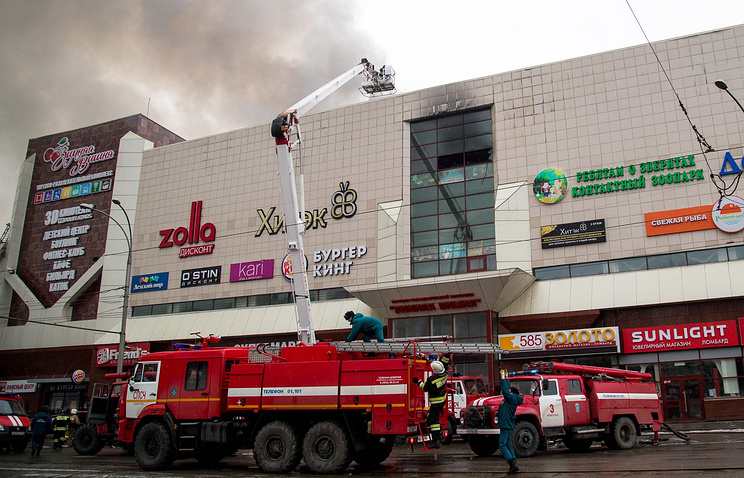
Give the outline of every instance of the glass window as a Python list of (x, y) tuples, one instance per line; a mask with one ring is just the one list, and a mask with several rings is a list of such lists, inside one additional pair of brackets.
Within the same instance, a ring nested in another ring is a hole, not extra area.
[(681, 361), (679, 362), (660, 363), (660, 368), (662, 377), (668, 377), (692, 375), (700, 375), (700, 361)]
[[(411, 189), (422, 188), (436, 185), (436, 175), (433, 173), (425, 173), (411, 176)], [(432, 199), (436, 198), (436, 190), (434, 190), (432, 195), (430, 198), (418, 199), (418, 201)], [(418, 191), (417, 190), (417, 194), (423, 194), (426, 192)], [(413, 197), (412, 195), (412, 202), (416, 202)], [(413, 190), (412, 193), (413, 196)]]
[(435, 159), (426, 159), (422, 160), (416, 161), (411, 161), (411, 168), (410, 173), (413, 175), (424, 173), (430, 173), (437, 170), (436, 169)]
[(437, 140), (440, 142), (444, 142), (459, 139), (464, 137), (462, 124), (450, 127), (444, 128), (439, 129), (437, 133)]
[(578, 394), (582, 394), (581, 380), (568, 379), (567, 382), (568, 393), (574, 395)]
[(476, 312), (478, 313), (458, 314), (454, 315), (454, 325), (455, 337), (459, 339), (466, 338), (486, 337), (486, 312)]
[(688, 265), (709, 263), (718, 262), (724, 262), (728, 260), (726, 248), (720, 248), (718, 249), (691, 251), (687, 252), (687, 261)]
[(562, 266), (548, 267), (544, 268), (534, 269), (533, 272), (534, 275), (537, 280), (545, 280), (565, 278), (569, 278), (569, 266), (564, 265)]
[(152, 314), (155, 315), (159, 315), (168, 314), (172, 313), (173, 305), (172, 303), (167, 303), (163, 304), (154, 304), (152, 307)]
[(440, 252), (440, 258), (443, 259), (439, 261), (440, 269), (440, 275), (448, 275), (459, 274), (467, 272), (467, 263), (465, 258), (453, 259), (445, 259)]
[(557, 380), (547, 380), (546, 387), (543, 388), (543, 395), (558, 395), (558, 391)]
[(720, 397), (741, 396), (744, 389), (744, 368), (742, 365), (742, 358), (738, 357), (736, 358), (731, 358), (707, 360), (702, 361), (704, 387), (705, 397)]
[(147, 316), (152, 315), (152, 306), (148, 305), (144, 306), (136, 306), (132, 307), (131, 311), (132, 317), (134, 317)]
[[(489, 121), (481, 121), (473, 123), (469, 123), (464, 125), (463, 133), (464, 137), (471, 137), (485, 135), (490, 135), (492, 132), (492, 123), (489, 117)], [(491, 146), (490, 140), (487, 147)]]
[(142, 380), (144, 382), (153, 382), (157, 381), (158, 372), (158, 368), (159, 364), (157, 363), (145, 363), (144, 366), (144, 370)]
[(283, 304), (287, 304), (292, 303), (291, 293), (287, 292), (281, 293), (276, 293), (269, 295), (271, 296), (270, 301), (272, 305)]
[(493, 223), (488, 224), (473, 226), (469, 228), (472, 235), (472, 240), (477, 241), (483, 240), (494, 239), (495, 237), (495, 227)]
[(248, 306), (248, 297), (246, 296), (241, 296), (243, 297), (239, 297), (235, 298), (235, 307), (238, 308), (244, 308)]
[(215, 310), (228, 309), (234, 308), (235, 304), (235, 302), (234, 298), (222, 298), (218, 299), (214, 299), (214, 308)]
[(487, 120), (491, 121), (491, 114), (490, 109), (482, 109), (484, 110), (479, 110), (463, 114), (463, 122), (467, 123), (471, 122)]
[(263, 295), (248, 296), (248, 306), (251, 307), (270, 305), (270, 294), (261, 294)]
[[(449, 155), (457, 153), (464, 153), (464, 140), (459, 139), (457, 140), (440, 143), (438, 145), (438, 153), (441, 157), (441, 155)], [(462, 165), (462, 156), (460, 162)]]
[(470, 224), (494, 224), (494, 210), (491, 206), (491, 208), (485, 209), (471, 210), (467, 212), (467, 223)]
[(670, 254), (655, 256), (650, 256), (647, 258), (648, 262), (648, 269), (655, 269), (671, 267), (678, 267), (686, 265), (686, 253), (676, 253), (674, 254)]
[(420, 160), (420, 159), (436, 157), (437, 151), (437, 144), (430, 144), (428, 145), (416, 145), (411, 148), (411, 160)]
[(416, 232), (428, 230), (433, 230), (437, 229), (438, 225), (437, 216), (426, 216), (428, 217), (413, 218), (411, 221), (411, 228), (412, 232)]
[(417, 318), (395, 319), (391, 320), (392, 324), (394, 338), (404, 338), (425, 337), (430, 335), (429, 328), (428, 317), (415, 317)]
[(485, 149), (480, 151), (472, 151), (466, 152), (465, 157), (465, 164), (468, 165), (478, 164), (485, 163), (491, 163), (492, 167), (492, 149)]
[[(478, 179), (465, 182), (466, 194), (471, 195), (487, 192), (493, 193), (494, 189), (492, 178), (485, 178), (481, 179)], [(492, 201), (491, 206), (495, 205)], [(466, 172), (467, 170), (470, 168), (466, 168)]]
[(191, 301), (186, 301), (188, 302), (182, 302), (174, 303), (173, 306), (173, 312), (176, 313), (191, 312), (192, 310), (193, 305)]
[(412, 249), (412, 259), (414, 262), (418, 262), (436, 260), (439, 254), (439, 246), (435, 245), (433, 246), (429, 246), (418, 248)]
[(456, 197), (452, 197), (447, 199), (442, 199), (438, 201), (438, 211), (440, 214), (444, 214), (452, 212), (463, 212), (465, 209), (465, 197), (454, 198)]
[(411, 189), (411, 202), (414, 203), (428, 201), (436, 200), (438, 192), (436, 187), (427, 187), (429, 188)]
[(442, 316), (435, 316), (431, 317), (431, 335), (436, 336), (452, 336), (453, 333), (452, 328), (452, 315), (444, 315)]
[(208, 362), (203, 361), (201, 362), (191, 362), (187, 363), (184, 390), (191, 391), (205, 390), (207, 385), (208, 367)]
[(493, 191), (481, 194), (467, 196), (467, 205), (469, 210), (475, 209), (486, 208), (490, 208), (492, 211), (494, 207), (494, 196)]
[(333, 288), (331, 289), (323, 289), (319, 290), (318, 300), (322, 301), (327, 300), (335, 300), (348, 298), (349, 296), (348, 292), (343, 288)]
[(440, 228), (453, 228), (459, 225), (464, 222), (464, 218), (462, 216), (459, 212), (450, 213), (442, 214), (438, 217), (439, 219), (438, 224)]
[(728, 248), (729, 260), (733, 261), (734, 260), (740, 260), (744, 259), (744, 246), (733, 246)]
[(438, 268), (439, 270), (438, 262), (427, 262), (423, 263), (416, 263), (412, 264), (412, 273), (413, 277), (429, 277), (438, 275)]
[(213, 300), (209, 299), (210, 300), (202, 300), (194, 301), (193, 304), (193, 311), (207, 311), (212, 310), (214, 309), (214, 305)]
[[(455, 168), (443, 170), (440, 169), (438, 173), (438, 181), (440, 185), (461, 182), (464, 180), (464, 170), (461, 166), (460, 168)], [(464, 186), (460, 184), (460, 188), (464, 191)], [(456, 195), (463, 195), (461, 193)]]
[(609, 261), (609, 269), (610, 273), (616, 273), (633, 271), (646, 270), (647, 268), (646, 257), (639, 257), (637, 258), (633, 258), (621, 259), (613, 260)]
[(411, 205), (411, 217), (419, 217), (432, 215), (437, 214), (437, 203), (433, 201), (428, 202), (420, 203), (415, 203)]
[(483, 135), (465, 139), (464, 142), (464, 150), (467, 152), (484, 150), (492, 145), (492, 139), (491, 134), (486, 134), (488, 135)]
[(444, 199), (458, 197), (464, 195), (465, 191), (463, 182), (459, 182), (443, 185), (445, 184), (440, 185), (437, 189), (437, 197), (440, 199)]
[(412, 144), (417, 145), (422, 145), (430, 143), (435, 143), (437, 140), (437, 131), (432, 129), (427, 131), (420, 132), (416, 132), (411, 134), (411, 140)]
[(606, 274), (609, 272), (608, 267), (608, 263), (604, 261), (603, 262), (599, 262), (580, 264), (576, 264), (570, 265), (570, 271), (571, 277), (576, 277), (592, 275)]
[(414, 247), (437, 244), (438, 240), (438, 233), (435, 229), (434, 231), (419, 232), (411, 234), (411, 246)]
[[(449, 126), (461, 124), (463, 123), (463, 115), (456, 114), (458, 115), (445, 116), (445, 117), (438, 118), (437, 123), (437, 128), (445, 128)], [(475, 120), (470, 120), (473, 121)]]
[(436, 119), (429, 119), (431, 120), (420, 121), (410, 124), (411, 133), (434, 129), (436, 128)]

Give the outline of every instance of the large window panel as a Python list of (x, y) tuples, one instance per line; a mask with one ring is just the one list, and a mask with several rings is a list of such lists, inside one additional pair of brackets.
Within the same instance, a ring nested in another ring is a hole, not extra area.
[(490, 147), (492, 143), (492, 138), (491, 134), (488, 134), (465, 139), (464, 144), (464, 151), (469, 151), (483, 150)]
[(648, 256), (648, 269), (655, 269), (673, 267), (679, 267), (687, 265), (686, 257), (686, 253), (677, 253), (673, 254), (669, 254), (657, 256)]
[(495, 239), (495, 228), (494, 224), (483, 224), (485, 225), (470, 226), (470, 232), (472, 235), (472, 240), (477, 241), (488, 239)]
[(466, 138), (484, 135), (492, 135), (492, 125), (491, 121), (480, 121), (478, 122), (465, 124), (463, 128), (463, 136)]
[(465, 187), (463, 182), (459, 182), (455, 183), (445, 184), (440, 184), (437, 188), (437, 197), (440, 199), (445, 199), (455, 197), (463, 196), (465, 193)]
[(416, 203), (411, 205), (411, 217), (419, 217), (433, 215), (437, 214), (437, 203), (433, 202), (425, 202), (423, 203)]
[(447, 155), (464, 152), (464, 140), (460, 139), (461, 140), (450, 141), (438, 144), (438, 155)]
[[(414, 195), (414, 189), (418, 189), (430, 187), (436, 185), (437, 178), (436, 173), (425, 173), (421, 174), (415, 175), (411, 177), (411, 194)], [(434, 197), (436, 197), (436, 188), (433, 188)], [(421, 194), (421, 191), (417, 191), (415, 192)], [(425, 198), (420, 200), (426, 200)]]
[(487, 334), (486, 313), (484, 312), (476, 312), (478, 313), (458, 314), (454, 315), (454, 326), (455, 338), (459, 339), (470, 338), (480, 338), (485, 339)]
[(435, 316), (431, 317), (431, 336), (452, 336), (453, 332), (452, 325), (452, 315), (444, 315), (442, 316)]
[(411, 234), (411, 246), (416, 247), (431, 245), (439, 243), (438, 236), (439, 232), (435, 230), (432, 231), (418, 232)]
[(457, 213), (464, 213), (465, 209), (465, 197), (452, 197), (448, 199), (443, 199), (438, 201), (438, 213), (442, 214), (459, 212)]
[(426, 216), (428, 217), (417, 218), (413, 218), (411, 221), (412, 232), (424, 231), (429, 230), (434, 230), (438, 228), (437, 216)]
[(471, 210), (467, 212), (467, 224), (480, 224), (487, 223), (493, 225), (494, 221), (494, 211), (491, 207), (490, 209)]
[(487, 208), (491, 208), (493, 211), (494, 203), (494, 195), (492, 191), (488, 191), (490, 192), (474, 195), (467, 195), (467, 206), (469, 210), (476, 209)]
[(419, 145), (429, 144), (432, 143), (436, 143), (437, 139), (437, 130), (427, 130), (429, 131), (417, 132), (411, 134), (411, 140), (412, 144)]
[(392, 320), (392, 333), (394, 338), (401, 338), (406, 337), (410, 338), (415, 337), (422, 337), (429, 336), (429, 322), (428, 317), (415, 317), (417, 318), (398, 319)]
[(436, 171), (436, 159), (430, 158), (426, 159), (411, 161), (411, 168), (410, 173), (413, 175)]
[(463, 132), (464, 132), (462, 124), (450, 127), (439, 129), (437, 133), (437, 139), (440, 143), (449, 141), (462, 139), (464, 136)]
[(413, 123), (411, 123), (410, 127), (411, 133), (422, 132), (420, 131), (431, 130), (436, 129), (437, 125), (436, 119), (429, 119), (431, 120), (420, 121)]
[(412, 273), (413, 277), (428, 277), (437, 276), (439, 273), (439, 261), (433, 261), (431, 262), (415, 263), (415, 261), (412, 265)]
[(418, 160), (435, 157), (437, 153), (437, 144), (431, 144), (429, 145), (419, 145), (411, 149), (411, 160)]

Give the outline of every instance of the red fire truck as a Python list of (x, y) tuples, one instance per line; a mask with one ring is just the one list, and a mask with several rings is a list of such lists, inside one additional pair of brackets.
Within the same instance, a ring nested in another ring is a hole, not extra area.
[[(615, 449), (628, 449), (636, 445), (638, 435), (645, 431), (659, 432), (661, 426), (662, 412), (655, 382), (650, 374), (609, 368), (584, 366), (552, 362), (537, 362), (529, 365), (525, 371), (509, 373), (510, 383), (519, 389), (524, 398), (523, 404), (518, 407), (512, 437), (513, 448), (517, 457), (531, 457), (540, 447), (546, 448), (548, 440), (562, 440), (566, 447), (575, 451), (587, 451), (595, 441), (603, 441), (609, 447)], [(498, 449), (499, 435), (497, 410), (504, 397), (496, 396), (475, 401), (465, 412), (457, 433), (469, 436), (469, 444), (473, 452), (480, 456), (490, 456)]]
[[(425, 380), (430, 372), (428, 356), (445, 352), (472, 353), (467, 344), (428, 343), (415, 344), (395, 343), (317, 343), (312, 346), (284, 347), (272, 353), (264, 348), (229, 348), (193, 347), (175, 351), (150, 353), (137, 363), (120, 400), (119, 440), (133, 445), (135, 457), (142, 468), (148, 470), (166, 469), (175, 459), (192, 457), (204, 463), (216, 462), (240, 448), (252, 448), (257, 465), (265, 472), (290, 473), (302, 460), (315, 473), (337, 473), (347, 468), (352, 460), (362, 465), (378, 464), (390, 456), (396, 437), (407, 437), (410, 442), (429, 440), (425, 427), (426, 397), (411, 379)], [(448, 417), (445, 413), (439, 420), (445, 429)], [(479, 352), (485, 351), (486, 344), (476, 344)], [(498, 352), (494, 345), (489, 352)]]
[(30, 426), (31, 422), (23, 407), (20, 397), (12, 395), (0, 395), (0, 448), (11, 447), (15, 453), (19, 453), (23, 452), (31, 438)]

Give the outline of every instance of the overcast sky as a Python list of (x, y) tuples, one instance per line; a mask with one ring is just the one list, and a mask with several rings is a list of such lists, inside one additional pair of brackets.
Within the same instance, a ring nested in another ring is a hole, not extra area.
[[(646, 43), (630, 6), (652, 42), (744, 23), (744, 0), (484, 0), (480, 1), (398, 0), (306, 0), (302, 1), (214, 0), (0, 0), (0, 227), (9, 221), (19, 169), (30, 139), (142, 113), (188, 140), (249, 126), (268, 124), (277, 114), (366, 57), (376, 65), (390, 64), (395, 67), (399, 93)], [(364, 100), (353, 88), (346, 88), (319, 106), (317, 111)]]

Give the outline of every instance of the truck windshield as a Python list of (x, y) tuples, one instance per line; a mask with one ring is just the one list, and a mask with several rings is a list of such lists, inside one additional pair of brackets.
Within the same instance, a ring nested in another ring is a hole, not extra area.
[(539, 390), (538, 382), (535, 380), (512, 380), (510, 382), (512, 386), (516, 386), (518, 388), (521, 395), (533, 395), (537, 389)]
[(484, 383), (481, 379), (464, 379), (464, 385), (466, 394), (470, 395), (481, 394), (487, 394), (488, 392), (486, 387)]
[(0, 400), (0, 415), (25, 415), (24, 410), (18, 402), (14, 400)]

